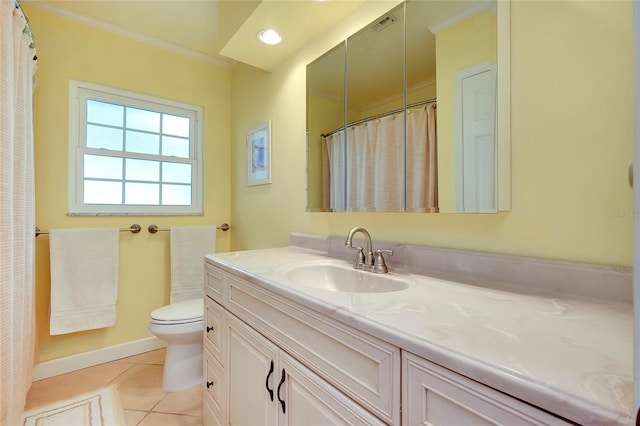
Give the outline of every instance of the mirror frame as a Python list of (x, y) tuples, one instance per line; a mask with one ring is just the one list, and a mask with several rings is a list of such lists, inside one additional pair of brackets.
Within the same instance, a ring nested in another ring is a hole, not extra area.
[(497, 14), (497, 93), (496, 127), (497, 147), (497, 192), (498, 212), (511, 210), (511, 80), (511, 0), (496, 0)]

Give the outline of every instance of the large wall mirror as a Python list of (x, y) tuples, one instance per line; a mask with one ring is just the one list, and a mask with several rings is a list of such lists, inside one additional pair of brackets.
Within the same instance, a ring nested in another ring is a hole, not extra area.
[(509, 123), (508, 64), (501, 64), (500, 44), (508, 46), (508, 8), (499, 2), (406, 0), (307, 66), (308, 211), (443, 212), (490, 213), (509, 208)]

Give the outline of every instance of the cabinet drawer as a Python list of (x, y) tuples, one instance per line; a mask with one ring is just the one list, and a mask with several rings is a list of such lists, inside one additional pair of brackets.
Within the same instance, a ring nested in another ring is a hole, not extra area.
[(222, 304), (223, 300), (224, 278), (225, 274), (221, 271), (214, 267), (205, 263), (205, 295), (210, 297), (217, 302)]
[(333, 385), (387, 422), (393, 424), (400, 424), (400, 349), (314, 312), (289, 300), (277, 296), (253, 284), (228, 274), (226, 278), (228, 289), (226, 308), (237, 316)]
[(224, 377), (224, 370), (221, 364), (205, 348), (203, 366), (204, 376), (204, 409), (206, 410), (208, 404), (208, 408), (213, 414), (217, 424), (225, 423), (223, 406), (226, 400), (226, 389)]
[(539, 409), (451, 371), (422, 358), (403, 351), (402, 361), (403, 391), (403, 414), (402, 425), (407, 426), (418, 424), (432, 426), (457, 424), (464, 425), (557, 425), (568, 426), (573, 424)]
[(204, 332), (204, 346), (211, 352), (218, 362), (224, 364), (223, 354), (225, 353), (225, 347), (224, 340), (225, 336), (223, 330), (222, 323), (224, 315), (224, 309), (219, 305), (208, 297), (205, 297), (205, 318), (206, 324)]

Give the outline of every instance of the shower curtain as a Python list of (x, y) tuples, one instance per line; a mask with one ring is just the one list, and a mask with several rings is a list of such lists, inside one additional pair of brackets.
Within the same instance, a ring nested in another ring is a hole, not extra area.
[(405, 186), (404, 171), (404, 114), (401, 113), (370, 121), (362, 125), (348, 127), (346, 158), (347, 162), (346, 190), (347, 196), (347, 211), (402, 211), (404, 207), (404, 190)]
[(35, 70), (35, 54), (25, 18), (14, 1), (1, 0), (0, 5), (0, 425), (20, 424), (26, 396), (32, 379), (35, 337), (34, 298), (34, 222), (33, 180), (33, 139), (32, 116), (33, 74)]
[(340, 130), (324, 138), (323, 149), (323, 179), (324, 185), (323, 190), (324, 210), (341, 212), (346, 210), (346, 190), (345, 186), (346, 172), (345, 156), (346, 150), (345, 130)]
[(435, 104), (431, 103), (424, 108), (409, 110), (407, 120), (407, 144), (406, 151), (407, 171), (406, 212), (438, 212), (438, 177), (437, 156), (436, 119), (437, 109)]
[(326, 211), (392, 211), (437, 212), (437, 175), (436, 108), (434, 103), (421, 107), (406, 110), (406, 147), (404, 142), (405, 126), (405, 113), (392, 114), (357, 125), (348, 127), (346, 131), (341, 130), (323, 138), (325, 207)]

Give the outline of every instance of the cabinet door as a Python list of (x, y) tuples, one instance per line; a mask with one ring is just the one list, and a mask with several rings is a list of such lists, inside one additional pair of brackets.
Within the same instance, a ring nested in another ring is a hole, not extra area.
[(511, 397), (414, 355), (403, 352), (403, 409), (402, 424), (406, 426), (413, 425), (439, 426), (458, 425), (519, 425), (556, 425), (568, 426), (570, 423)]
[(278, 382), (277, 374), (278, 356), (277, 347), (260, 335), (230, 315), (226, 315), (225, 327), (227, 332), (226, 336), (228, 349), (226, 363), (228, 398), (228, 412), (229, 424), (236, 426), (276, 425), (278, 414), (275, 398), (275, 393)]
[(300, 425), (312, 426), (349, 424), (350, 425), (382, 425), (386, 424), (370, 413), (348, 397), (286, 353), (280, 352), (280, 367), (277, 371), (278, 385), (276, 389), (276, 396), (281, 425), (295, 426)]

